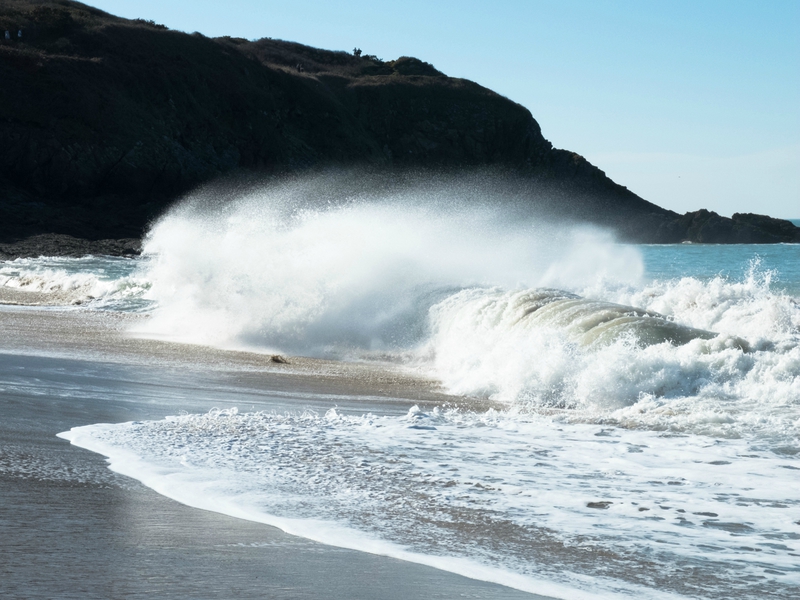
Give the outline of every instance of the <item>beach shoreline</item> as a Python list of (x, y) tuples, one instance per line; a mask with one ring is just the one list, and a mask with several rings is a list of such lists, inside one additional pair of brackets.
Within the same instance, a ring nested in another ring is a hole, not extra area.
[(341, 410), (403, 414), (414, 404), (429, 406), (458, 402), (437, 389), (435, 383), (391, 366), (289, 358), (287, 364), (271, 362), (266, 355), (218, 350), (129, 337), (123, 333), (136, 316), (84, 311), (5, 306), (0, 307), (0, 401), (3, 405), (0, 512), (5, 513), (0, 564), (4, 565), (0, 588), (4, 597), (168, 597), (379, 598), (531, 598), (535, 595), (392, 558), (323, 545), (288, 535), (272, 527), (183, 506), (128, 478), (111, 472), (103, 457), (68, 444), (55, 435), (81, 425), (159, 418), (182, 411), (197, 412), (236, 406), (244, 410), (324, 409), (326, 403)]
[[(614, 269), (642, 268), (652, 281), (594, 287), (566, 286), (564, 311), (544, 309), (554, 290), (534, 281), (526, 289), (475, 287), (470, 278), (451, 289), (447, 278), (431, 287), (424, 276), (411, 286), (406, 268), (354, 275), (321, 257), (316, 271), (296, 276), (305, 266), (272, 261), (273, 270), (248, 270), (244, 250), (208, 256), (163, 254), (160, 259), (40, 259), (6, 265), (0, 297), (0, 467), (4, 536), (10, 543), (1, 558), (11, 597), (103, 597), (143, 595), (154, 580), (157, 596), (202, 597), (206, 579), (209, 597), (521, 597), (508, 588), (560, 598), (675, 597), (792, 597), (799, 573), (792, 471), (796, 472), (798, 277), (795, 248), (645, 248), (641, 256), (597, 242), (589, 247), (602, 260), (615, 256)], [(638, 323), (647, 310), (673, 322), (720, 335), (665, 344), (657, 322)], [(572, 335), (586, 326), (605, 332), (617, 321), (642, 327), (609, 343), (583, 347)], [(297, 535), (304, 545), (286, 562), (283, 547), (295, 538), (253, 538), (236, 532), (266, 525)], [(228, 549), (242, 544), (244, 571), (228, 566), (205, 541), (220, 538)], [(354, 557), (338, 567), (341, 549), (386, 557), (385, 570)], [(259, 562), (269, 562), (269, 585), (282, 581), (281, 591), (261, 593)], [(38, 577), (50, 567), (77, 575), (64, 581)], [(413, 564), (439, 569), (435, 587)], [(328, 557), (308, 571), (309, 551)], [(229, 526), (216, 519), (223, 514), (246, 522)], [(752, 343), (751, 352), (730, 341), (735, 337)], [(197, 573), (176, 583), (170, 573)], [(197, 536), (190, 529), (205, 514)], [(479, 580), (508, 586), (488, 589)], [(629, 307), (629, 316), (608, 309)], [(446, 579), (456, 573), (475, 580)]]

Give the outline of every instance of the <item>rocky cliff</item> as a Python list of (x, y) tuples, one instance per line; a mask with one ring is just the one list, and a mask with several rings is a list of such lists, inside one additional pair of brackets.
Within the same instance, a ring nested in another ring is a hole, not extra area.
[(569, 218), (613, 227), (623, 239), (640, 242), (757, 242), (800, 241), (800, 230), (790, 223), (755, 215), (736, 215), (731, 220), (703, 210), (682, 216), (648, 202), (612, 181), (578, 154), (555, 148), (543, 137), (538, 123), (525, 108), (473, 82), (447, 77), (427, 63), (408, 56), (389, 61), (269, 39), (250, 41), (228, 37), (215, 39), (170, 30), (151, 22), (120, 19), (83, 4), (66, 1), (6, 0), (0, 8), (0, 31), (9, 30), (11, 39), (0, 41), (0, 242), (11, 243), (39, 234), (55, 234), (88, 240), (139, 238), (149, 222), (181, 195), (210, 180), (242, 173), (264, 177), (332, 167), (358, 167), (390, 173), (405, 169), (496, 169), (527, 182), (531, 205)]

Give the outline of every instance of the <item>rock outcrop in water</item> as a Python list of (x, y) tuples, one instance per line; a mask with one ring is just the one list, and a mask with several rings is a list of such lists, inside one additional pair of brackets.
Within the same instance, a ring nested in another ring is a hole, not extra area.
[(356, 167), (393, 173), (423, 168), (435, 171), (488, 168), (529, 182), (531, 206), (570, 219), (613, 227), (623, 239), (639, 242), (800, 242), (800, 230), (791, 223), (756, 215), (736, 215), (731, 220), (704, 210), (682, 216), (648, 202), (613, 181), (578, 154), (552, 147), (527, 109), (473, 82), (446, 76), (427, 63), (409, 56), (389, 61), (269, 39), (253, 41), (227, 37), (214, 39), (170, 30), (153, 22), (121, 19), (79, 3), (66, 1), (7, 0), (0, 9), (0, 29), (22, 33), (0, 44), (0, 242), (16, 242), (37, 234), (64, 234), (87, 240), (140, 237), (148, 223), (180, 196), (208, 181), (244, 173), (265, 177), (324, 168)]

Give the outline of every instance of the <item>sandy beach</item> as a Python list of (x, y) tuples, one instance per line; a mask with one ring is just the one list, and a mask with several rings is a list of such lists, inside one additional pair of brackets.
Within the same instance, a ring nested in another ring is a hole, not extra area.
[(454, 401), (437, 390), (435, 383), (403, 373), (400, 368), (290, 358), (288, 364), (271, 363), (268, 356), (216, 350), (127, 337), (123, 332), (134, 315), (5, 306), (0, 309), (0, 400), (4, 417), (0, 423), (0, 537), (0, 596), (11, 598), (189, 598), (531, 598), (531, 594), (390, 558), (322, 545), (286, 534), (274, 528), (184, 506), (108, 469), (103, 457), (69, 445), (55, 434), (84, 424), (161, 418), (182, 411), (199, 412), (232, 406), (250, 410), (327, 409), (318, 394), (334, 395), (338, 409), (402, 414), (414, 403), (428, 406)]

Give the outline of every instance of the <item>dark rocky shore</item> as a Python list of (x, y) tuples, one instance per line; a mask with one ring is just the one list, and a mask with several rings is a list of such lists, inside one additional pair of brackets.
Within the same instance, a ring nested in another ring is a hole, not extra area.
[(63, 234), (38, 234), (10, 243), (0, 243), (0, 260), (5, 260), (23, 257), (54, 256), (79, 257), (89, 255), (125, 256), (135, 256), (141, 252), (141, 241), (136, 238), (90, 240)]
[(429, 64), (409, 56), (386, 62), (373, 56), (323, 50), (268, 38), (255, 41), (226, 37), (213, 39), (170, 30), (153, 22), (121, 19), (80, 3), (67, 1), (7, 0), (0, 7), (0, 30), (13, 33), (10, 40), (0, 39), (0, 238), (0, 252), (9, 257), (56, 251), (67, 255), (87, 250), (116, 254), (131, 253), (150, 222), (182, 196), (201, 185), (225, 177), (270, 178), (327, 169), (356, 168), (390, 174), (422, 169), (433, 172), (490, 169), (528, 182), (530, 209), (614, 229), (623, 240), (646, 243), (753, 243), (800, 242), (800, 229), (787, 221), (740, 213), (729, 219), (705, 210), (680, 215), (652, 204), (612, 180), (577, 153), (554, 148), (527, 109), (471, 81), (447, 77)]

